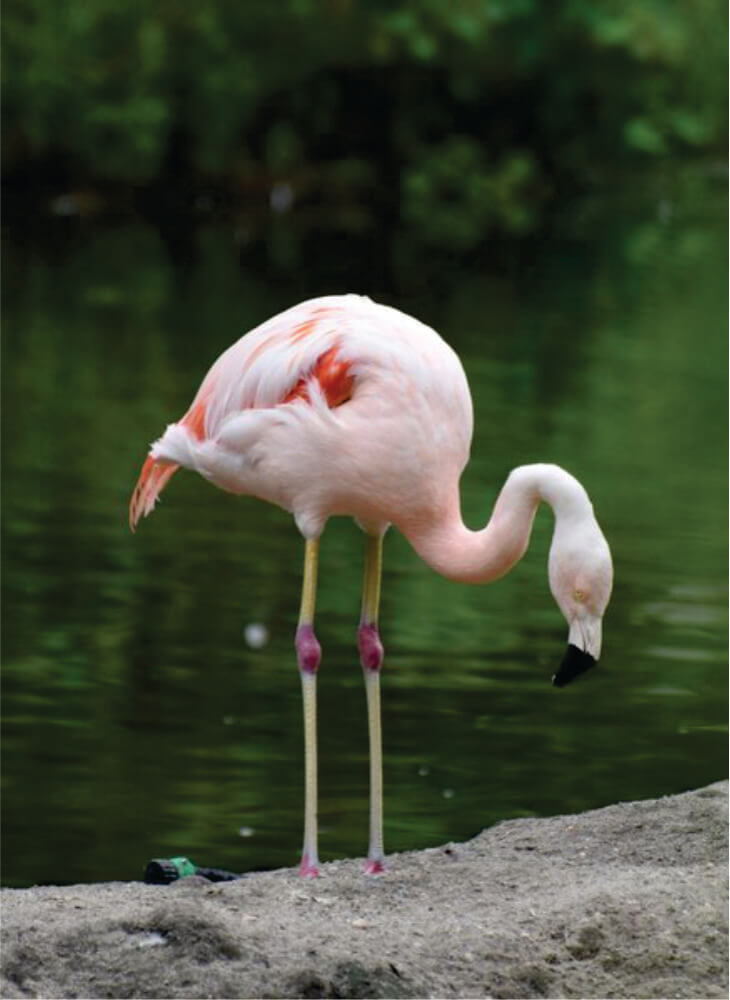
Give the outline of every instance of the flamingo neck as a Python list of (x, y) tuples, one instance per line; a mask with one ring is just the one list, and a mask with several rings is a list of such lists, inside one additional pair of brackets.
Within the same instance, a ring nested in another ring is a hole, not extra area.
[(510, 473), (497, 499), (490, 519), (484, 529), (473, 531), (463, 523), (457, 496), (451, 506), (435, 518), (398, 525), (424, 561), (440, 574), (457, 582), (486, 583), (497, 579), (507, 573), (524, 554), (528, 545), (536, 511), (541, 500), (547, 502), (554, 512), (557, 529), (593, 516), (592, 507), (585, 490), (577, 480), (558, 466), (546, 464), (519, 466)]

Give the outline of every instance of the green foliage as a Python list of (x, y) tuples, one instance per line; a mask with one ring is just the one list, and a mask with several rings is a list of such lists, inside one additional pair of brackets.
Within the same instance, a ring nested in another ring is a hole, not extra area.
[(9, 0), (4, 11), (5, 168), (21, 172), (28, 163), (65, 155), (81, 178), (143, 183), (198, 172), (237, 191), (264, 190), (283, 177), (312, 200), (322, 196), (327, 183), (311, 184), (313, 170), (344, 160), (367, 165), (390, 202), (425, 239), (468, 249), (490, 226), (520, 233), (535, 223), (544, 194), (609, 180), (626, 166), (670, 155), (725, 151), (727, 9), (719, 0), (562, 0), (547, 4), (531, 0), (404, 0), (278, 0), (274, 3), (209, 0), (120, 4), (112, 0)]
[[(487, 227), (495, 224), (511, 232), (520, 233), (530, 228), (533, 222), (528, 187), (535, 174), (535, 164), (529, 153), (512, 151), (494, 166), (489, 166), (479, 143), (462, 135), (456, 135), (426, 149), (422, 158), (405, 171), (403, 185), (403, 216), (423, 241), (455, 250), (468, 250), (480, 241)], [(439, 211), (433, 214), (433, 205), (439, 205)]]
[(60, 149), (73, 154), (103, 176), (147, 177), (157, 168), (162, 157), (173, 111), (165, 85), (165, 38), (158, 22), (141, 14), (141, 8), (100, 0), (90, 5), (73, 0), (67, 4), (57, 5), (36, 1), (8, 8), (5, 20), (4, 98), (9, 129), (22, 131), (31, 151), (39, 154), (48, 149)]

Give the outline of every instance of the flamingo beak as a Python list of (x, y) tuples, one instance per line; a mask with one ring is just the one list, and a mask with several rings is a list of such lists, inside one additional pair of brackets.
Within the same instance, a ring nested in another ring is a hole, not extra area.
[(569, 643), (566, 653), (557, 672), (552, 679), (553, 686), (563, 687), (595, 665), (597, 661), (592, 655)]

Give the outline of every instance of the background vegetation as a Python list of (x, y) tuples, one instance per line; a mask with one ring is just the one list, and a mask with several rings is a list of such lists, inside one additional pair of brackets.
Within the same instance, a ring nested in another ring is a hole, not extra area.
[(280, 0), (119, 3), (115, 0), (7, 0), (4, 12), (4, 167), (16, 193), (74, 191), (74, 199), (55, 203), (57, 212), (110, 210), (128, 201), (156, 213), (170, 209), (204, 213), (241, 200), (265, 199), (281, 213), (296, 204), (343, 212), (352, 228), (383, 213), (400, 218), (418, 240), (459, 251), (476, 245), (491, 229), (520, 235), (534, 227), (550, 202), (606, 183), (645, 163), (701, 155), (706, 162), (725, 153), (727, 5), (719, 0), (452, 0)]

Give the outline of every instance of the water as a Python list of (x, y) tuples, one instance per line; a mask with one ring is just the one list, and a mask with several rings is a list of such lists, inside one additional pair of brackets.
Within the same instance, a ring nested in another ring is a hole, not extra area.
[[(127, 501), (149, 441), (185, 410), (210, 362), (244, 330), (306, 296), (355, 289), (398, 305), (433, 324), (460, 352), (475, 396), (474, 458), (463, 480), (465, 520), (483, 524), (509, 468), (527, 461), (557, 461), (587, 485), (614, 554), (616, 579), (599, 670), (562, 692), (550, 687), (568, 633), (546, 586), (550, 512), (539, 515), (529, 553), (507, 578), (485, 589), (456, 586), (433, 575), (394, 531), (387, 537), (381, 623), (388, 656), (383, 680), (386, 848), (395, 851), (466, 838), (502, 818), (576, 810), (700, 786), (727, 773), (726, 248), (723, 196), (712, 191), (669, 203), (649, 191), (632, 202), (575, 208), (539, 239), (481, 254), (468, 265), (422, 255), (401, 233), (303, 234), (281, 219), (259, 241), (228, 224), (203, 227), (181, 247), (138, 222), (64, 228), (37, 245), (10, 233), (5, 250), (4, 393), (4, 885), (137, 877), (148, 858), (186, 853), (199, 862), (241, 870), (298, 863), (302, 815), (301, 708), (291, 643), (298, 609), (302, 545), (289, 516), (260, 502), (226, 496), (191, 474), (178, 474), (153, 517), (129, 535)], [(354, 524), (336, 519), (327, 529), (322, 552), (317, 625), (325, 656), (320, 676), (320, 810), (322, 859), (365, 854), (367, 838), (367, 743), (364, 696), (355, 645), (363, 542)], [(250, 624), (264, 624), (269, 640), (257, 649), (244, 638)]]

